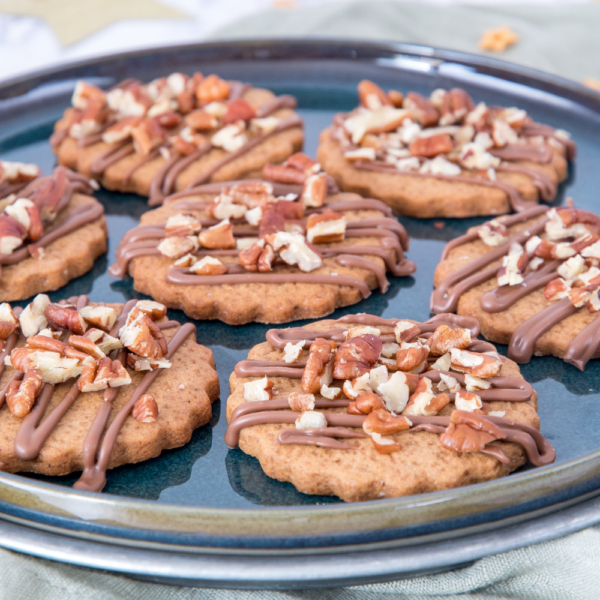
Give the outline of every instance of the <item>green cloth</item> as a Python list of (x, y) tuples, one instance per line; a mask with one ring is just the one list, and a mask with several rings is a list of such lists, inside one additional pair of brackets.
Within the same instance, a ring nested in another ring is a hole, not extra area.
[[(466, 5), (442, 5), (414, 2), (362, 1), (318, 4), (292, 9), (275, 9), (248, 17), (213, 34), (212, 39), (224, 39), (266, 37), (296, 37), (313, 36), (368, 40), (390, 40), (437, 46), (472, 53), (481, 53), (579, 81), (589, 77), (600, 80), (600, 3), (555, 5), (530, 4)], [(520, 41), (503, 53), (482, 53), (477, 44), (484, 30), (498, 27), (504, 24), (520, 36)]]

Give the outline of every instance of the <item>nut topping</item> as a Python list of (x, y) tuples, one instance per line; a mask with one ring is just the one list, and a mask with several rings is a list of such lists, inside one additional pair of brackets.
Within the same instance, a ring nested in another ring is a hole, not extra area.
[(338, 399), (342, 393), (342, 389), (337, 387), (329, 387), (325, 384), (322, 384), (320, 392), (321, 396), (327, 399), (332, 400)]
[(266, 401), (271, 399), (273, 395), (273, 391), (274, 383), (265, 376), (264, 378), (249, 382), (244, 383), (244, 400), (248, 402), (251, 401)]
[(139, 422), (144, 423), (151, 423), (157, 421), (159, 409), (156, 401), (153, 395), (149, 394), (144, 394), (134, 404), (132, 411), (132, 417)]
[(466, 349), (472, 342), (470, 330), (462, 328), (451, 328), (446, 325), (440, 325), (434, 332), (431, 337), (427, 340), (427, 344), (430, 348), (430, 353), (434, 356), (442, 356), (453, 348)]
[(435, 396), (432, 389), (432, 383), (430, 379), (426, 377), (422, 377), (419, 382), (405, 409), (402, 411), (402, 415), (420, 416), (434, 416), (440, 412), (449, 402), (448, 394), (442, 393)]
[(309, 410), (303, 412), (296, 420), (295, 425), (297, 429), (318, 429), (327, 427), (327, 421), (325, 415), (317, 411)]
[(477, 377), (492, 377), (497, 375), (501, 368), (502, 364), (500, 359), (488, 355), (480, 354), (454, 348), (451, 351), (451, 365), (454, 370), (470, 374)]
[(373, 110), (380, 108), (381, 106), (388, 105), (393, 106), (394, 104), (390, 98), (381, 88), (371, 81), (367, 80), (362, 80), (358, 85), (358, 94), (361, 106)]
[(399, 370), (404, 371), (411, 372), (421, 367), (426, 360), (430, 350), (428, 346), (420, 343), (408, 344), (410, 343), (402, 342), (396, 354), (396, 363)]
[(18, 418), (24, 418), (31, 410), (43, 383), (42, 372), (38, 369), (34, 368), (27, 371), (21, 381), (15, 379), (10, 384), (6, 393), (6, 403), (12, 415)]
[(288, 364), (294, 363), (298, 361), (301, 355), (305, 345), (305, 340), (301, 340), (295, 344), (291, 342), (286, 343), (284, 350), (284, 362)]
[(19, 321), (22, 333), (26, 338), (37, 334), (40, 330), (45, 328), (49, 324), (45, 316), (44, 317), (46, 307), (51, 304), (48, 296), (43, 294), (38, 294), (31, 303), (27, 305), (19, 317)]
[(119, 339), (113, 337), (101, 330), (95, 328), (91, 328), (84, 334), (83, 338), (89, 338), (106, 356), (112, 351), (123, 347)]
[(267, 240), (274, 250), (279, 252), (281, 259), (289, 265), (297, 265), (303, 272), (310, 272), (322, 266), (322, 260), (321, 256), (311, 249), (307, 244), (305, 238), (301, 234), (279, 231)]
[(317, 394), (323, 385), (328, 385), (333, 381), (330, 372), (328, 375), (328, 367), (332, 362), (333, 354), (336, 348), (336, 343), (322, 338), (316, 338), (310, 347), (306, 365), (301, 381), (301, 388), (304, 392)]
[(395, 336), (398, 343), (407, 342), (418, 336), (421, 332), (420, 328), (413, 323), (406, 321), (400, 321), (395, 325), (394, 332)]
[(496, 425), (490, 421), (476, 414), (457, 410), (451, 414), (450, 423), (446, 430), (439, 438), (441, 445), (450, 450), (457, 452), (469, 452), (480, 451), (484, 449), (485, 445), (495, 440), (502, 439), (506, 437), (502, 430)]
[(339, 242), (345, 240), (346, 220), (343, 214), (334, 212), (327, 208), (323, 213), (310, 215), (307, 220), (307, 238), (309, 242), (318, 244), (325, 243)]
[(235, 240), (233, 234), (233, 225), (226, 219), (217, 224), (201, 232), (198, 237), (200, 243), (203, 247), (211, 249), (231, 249), (236, 247)]
[(416, 121), (424, 127), (432, 126), (437, 124), (439, 119), (439, 114), (432, 102), (428, 99), (415, 92), (409, 92), (405, 98), (403, 106), (410, 112), (415, 121)]
[(456, 393), (455, 400), (455, 405), (457, 410), (469, 412), (480, 410), (482, 406), (481, 398), (476, 394), (472, 392), (468, 391), (461, 390)]
[[(167, 309), (166, 306), (158, 302), (150, 300), (141, 300), (136, 303), (135, 307), (136, 311), (140, 311), (145, 314), (154, 321), (156, 321), (165, 317), (167, 313)], [(131, 312), (129, 316), (132, 316)]]
[(192, 215), (188, 214), (179, 213), (169, 217), (165, 226), (165, 232), (167, 236), (177, 235), (178, 236), (190, 236), (198, 234), (202, 228), (201, 222)]
[(410, 389), (409, 380), (407, 374), (401, 372), (397, 372), (392, 374), (388, 382), (379, 385), (378, 392), (381, 395), (387, 409), (391, 412), (397, 414), (403, 411), (409, 399)]
[(18, 323), (17, 319), (14, 314), (10, 305), (11, 304), (5, 303), (0, 304), (0, 340), (6, 340), (9, 336), (15, 329)]
[(83, 335), (87, 329), (87, 324), (82, 316), (75, 307), (56, 304), (50, 304), (45, 307), (44, 314), (49, 326), (55, 330), (68, 330), (77, 335)]
[(368, 414), (376, 410), (381, 410), (385, 411), (385, 406), (381, 398), (376, 394), (370, 391), (364, 391), (357, 396), (356, 400), (349, 405), (347, 409), (347, 414), (355, 414), (357, 415)]
[(104, 390), (109, 387), (113, 388), (131, 384), (131, 377), (118, 359), (113, 361), (109, 358), (105, 357), (98, 363), (96, 372), (93, 381), (91, 377), (92, 369), (88, 366), (80, 379), (83, 383), (77, 382), (81, 392), (88, 392)]
[(374, 448), (380, 454), (390, 454), (396, 452), (400, 450), (400, 445), (391, 439), (383, 437), (381, 434), (374, 432), (370, 435)]
[(507, 241), (509, 236), (507, 227), (495, 219), (494, 219), (480, 226), (477, 232), (479, 236), (486, 245), (494, 247), (502, 244)]
[(79, 313), (88, 324), (96, 328), (108, 331), (113, 327), (117, 317), (117, 312), (115, 308), (107, 306), (92, 306), (88, 305), (79, 310)]
[(427, 158), (432, 158), (442, 154), (447, 154), (453, 151), (453, 146), (451, 137), (447, 134), (439, 134), (418, 138), (411, 143), (409, 148), (412, 156), (419, 156)]
[(312, 411), (315, 407), (315, 397), (313, 394), (302, 392), (291, 392), (288, 397), (288, 402), (291, 410), (297, 412)]
[(69, 338), (68, 342), (73, 348), (91, 356), (96, 359), (99, 360), (106, 356), (104, 352), (88, 337), (83, 336), (71, 335)]
[(190, 271), (198, 275), (222, 275), (227, 273), (227, 266), (221, 262), (218, 258), (206, 256), (196, 262), (190, 267)]
[[(11, 352), (10, 359), (5, 359), (6, 363), (11, 365), (16, 369), (25, 373), (32, 369), (39, 369), (42, 374), (43, 381), (49, 383), (56, 384), (64, 382), (81, 374), (83, 366), (77, 358), (69, 358), (62, 356), (57, 352), (52, 352), (30, 348), (17, 348)], [(92, 363), (95, 363), (91, 357), (85, 355), (87, 360)], [(71, 348), (72, 352), (79, 352)]]
[(158, 359), (165, 357), (168, 351), (167, 343), (161, 330), (143, 311), (135, 308), (130, 312), (126, 325), (119, 331), (119, 338), (122, 344), (133, 353), (145, 358)]
[(334, 379), (353, 379), (365, 374), (372, 368), (379, 358), (382, 347), (381, 339), (369, 334), (349, 339), (341, 344), (334, 358), (333, 375)]
[(0, 215), (0, 255), (10, 255), (16, 249), (21, 246), (26, 235), (26, 231), (22, 224), (15, 219), (6, 215)]
[(162, 255), (170, 259), (177, 259), (189, 253), (192, 253), (198, 250), (199, 246), (197, 238), (194, 236), (170, 236), (163, 239), (159, 244), (157, 248)]
[(19, 198), (13, 204), (6, 206), (5, 213), (17, 221), (24, 227), (27, 238), (34, 242), (40, 238), (43, 232), (43, 226), (37, 206), (31, 200), (24, 198)]
[(369, 413), (363, 424), (363, 431), (368, 434), (377, 433), (383, 435), (390, 435), (408, 430), (412, 425), (411, 421), (404, 416), (396, 417), (384, 409), (376, 409)]
[(304, 207), (320, 207), (322, 206), (327, 195), (327, 175), (324, 173), (318, 173), (307, 178), (304, 183), (301, 195), (301, 202)]

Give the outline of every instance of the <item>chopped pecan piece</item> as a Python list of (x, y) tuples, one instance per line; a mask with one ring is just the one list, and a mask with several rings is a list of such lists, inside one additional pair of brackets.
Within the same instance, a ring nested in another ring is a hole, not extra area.
[(170, 216), (167, 221), (165, 227), (165, 232), (167, 236), (177, 235), (178, 236), (189, 236), (198, 234), (202, 228), (202, 224), (193, 214), (178, 213), (177, 214)]
[(27, 371), (21, 381), (17, 380), (13, 380), (9, 386), (6, 395), (6, 403), (11, 413), (18, 418), (24, 418), (31, 410), (43, 383), (42, 372), (38, 369), (34, 368)]
[(398, 343), (407, 342), (418, 336), (421, 332), (420, 328), (415, 324), (408, 321), (400, 321), (395, 324), (394, 332), (396, 339)]
[(189, 253), (192, 253), (198, 250), (199, 246), (197, 238), (194, 236), (168, 236), (160, 242), (157, 248), (162, 255), (170, 259), (177, 259)]
[(48, 321), (44, 315), (46, 307), (50, 304), (50, 300), (48, 296), (43, 294), (38, 294), (31, 303), (26, 306), (19, 317), (19, 321), (22, 333), (26, 337), (28, 337), (36, 334), (48, 325)]
[(485, 445), (495, 440), (503, 439), (507, 436), (500, 427), (485, 418), (472, 413), (456, 410), (451, 415), (449, 424), (446, 430), (439, 438), (441, 445), (450, 450), (457, 452), (472, 452), (484, 450)]
[(236, 247), (235, 239), (233, 233), (233, 226), (227, 218), (220, 223), (201, 232), (198, 237), (200, 244), (204, 247), (212, 249), (228, 249)]
[(117, 360), (112, 361), (109, 357), (105, 357), (97, 364), (97, 368), (92, 379), (92, 369), (89, 365), (83, 372), (78, 385), (81, 392), (89, 392), (105, 390), (109, 387), (113, 388), (131, 384), (131, 378), (121, 362)]
[(120, 331), (119, 338), (124, 347), (128, 349), (132, 352), (144, 358), (157, 359), (165, 357), (168, 351), (167, 343), (163, 334), (159, 327), (145, 314), (140, 310), (134, 307), (129, 316), (126, 324)]
[(479, 410), (482, 408), (482, 404), (481, 399), (478, 395), (472, 392), (468, 391), (461, 390), (456, 393), (455, 400), (455, 405), (457, 410), (462, 411), (471, 412)]
[(403, 342), (397, 351), (396, 356), (396, 363), (399, 370), (408, 372), (413, 371), (421, 367), (426, 360), (430, 351), (429, 347), (418, 342), (411, 344)]
[(199, 131), (207, 131), (218, 127), (219, 123), (218, 119), (203, 109), (198, 109), (189, 113), (185, 118), (185, 123), (194, 130)]
[(379, 358), (382, 348), (382, 343), (381, 339), (375, 336), (367, 334), (362, 336), (349, 339), (341, 344), (334, 358), (333, 369), (333, 377), (336, 379), (354, 379), (369, 372)]
[(405, 98), (403, 105), (405, 109), (408, 109), (416, 121), (420, 124), (425, 127), (436, 125), (438, 122), (439, 114), (432, 102), (428, 99), (415, 92), (409, 92)]
[(37, 241), (41, 236), (43, 232), (43, 226), (37, 206), (31, 200), (24, 198), (18, 198), (14, 203), (6, 206), (5, 213), (20, 223), (25, 230), (26, 237), (32, 241)]
[(285, 163), (286, 166), (303, 172), (308, 176), (318, 173), (321, 169), (321, 165), (316, 161), (304, 153), (300, 152), (294, 154), (287, 159)]
[(246, 206), (250, 209), (255, 208), (260, 205), (273, 199), (273, 186), (271, 183), (259, 181), (250, 181), (248, 182), (241, 182), (234, 185), (226, 192), (232, 199), (234, 203), (242, 204)]
[(412, 425), (411, 421), (404, 416), (394, 417), (391, 413), (384, 409), (375, 409), (369, 413), (363, 424), (363, 431), (368, 434), (377, 433), (384, 435), (390, 435), (408, 430)]
[(141, 311), (154, 321), (156, 321), (165, 317), (167, 313), (167, 309), (166, 306), (158, 302), (150, 300), (140, 300), (135, 304), (135, 309)]
[(227, 274), (227, 266), (221, 262), (218, 258), (206, 256), (196, 262), (190, 267), (190, 271), (198, 275), (213, 276)]
[(132, 411), (132, 417), (139, 422), (144, 423), (151, 423), (157, 421), (159, 409), (156, 401), (153, 395), (149, 394), (144, 394), (134, 404)]
[(392, 374), (388, 381), (379, 385), (377, 391), (381, 395), (387, 410), (394, 413), (400, 413), (405, 407), (409, 399), (410, 391), (415, 389), (418, 383), (418, 375), (407, 374), (399, 371)]
[(451, 152), (453, 148), (452, 139), (448, 134), (438, 134), (430, 136), (418, 138), (410, 144), (410, 151), (412, 156), (419, 156), (427, 158), (432, 158), (441, 154), (446, 154)]
[(355, 401), (350, 404), (347, 409), (348, 414), (353, 414), (357, 415), (368, 414), (374, 411), (380, 410), (380, 409), (385, 411), (385, 406), (381, 398), (376, 394), (370, 391), (366, 391), (359, 394)]
[(56, 339), (44, 336), (37, 335), (27, 338), (26, 345), (27, 348), (57, 353), (61, 356), (75, 359), (83, 363), (93, 360), (91, 355)]
[(22, 244), (26, 236), (26, 229), (19, 221), (7, 215), (0, 215), (0, 255), (9, 255)]
[[(77, 358), (69, 358), (61, 355), (54, 351), (47, 351), (31, 348), (17, 348), (12, 351), (10, 358), (10, 364), (16, 369), (25, 373), (32, 369), (40, 369), (44, 382), (55, 384), (63, 382), (69, 379), (80, 375), (84, 366)], [(96, 362), (89, 356), (85, 355), (87, 361), (94, 363)], [(71, 352), (79, 352), (74, 349), (70, 348)]]
[(304, 172), (294, 168), (283, 165), (266, 164), (263, 170), (263, 178), (281, 183), (296, 184), (300, 185), (304, 183), (307, 177)]
[(304, 392), (291, 392), (288, 397), (288, 402), (291, 410), (297, 412), (312, 411), (315, 407), (315, 397), (313, 394)]
[(289, 265), (297, 265), (303, 272), (310, 272), (322, 266), (323, 263), (321, 255), (307, 244), (304, 236), (298, 233), (279, 232), (268, 237), (267, 241), (279, 255), (282, 260)]
[(323, 385), (329, 385), (332, 380), (330, 369), (332, 362), (333, 354), (336, 350), (336, 346), (335, 342), (320, 338), (316, 338), (310, 347), (306, 365), (301, 381), (301, 389), (305, 392), (314, 394), (318, 393)]
[(324, 173), (318, 173), (307, 178), (304, 183), (301, 198), (302, 206), (311, 207), (320, 207), (322, 206), (327, 195), (327, 175)]
[(79, 310), (79, 313), (88, 324), (100, 329), (107, 331), (111, 329), (116, 321), (117, 317), (117, 312), (115, 308), (107, 306), (92, 306), (88, 305)]
[(261, 239), (279, 232), (284, 232), (286, 224), (284, 216), (276, 210), (276, 208), (271, 204), (262, 209), (259, 225), (259, 236)]
[(45, 307), (44, 314), (49, 326), (56, 330), (68, 330), (77, 335), (83, 335), (88, 327), (86, 321), (74, 306), (68, 306), (57, 304), (49, 304)]
[(343, 241), (345, 236), (346, 224), (345, 216), (341, 213), (337, 213), (327, 208), (323, 213), (310, 215), (307, 220), (307, 238), (310, 243), (330, 243)]
[(451, 351), (451, 367), (455, 370), (461, 372), (468, 373), (474, 376), (481, 377), (492, 377), (498, 374), (502, 365), (501, 360), (488, 355), (481, 354), (453, 348)]
[(91, 356), (96, 359), (99, 360), (105, 357), (105, 353), (88, 337), (83, 336), (71, 335), (69, 338), (68, 342), (73, 348)]
[(197, 86), (195, 90), (195, 94), (198, 101), (202, 104), (208, 104), (215, 101), (221, 101), (228, 98), (231, 90), (229, 84), (215, 74), (211, 74), (202, 80)]
[(0, 340), (6, 340), (13, 331), (15, 331), (18, 321), (13, 312), (11, 306), (5, 302), (0, 305)]
[(380, 454), (391, 454), (400, 450), (400, 445), (389, 438), (383, 437), (380, 433), (373, 432), (370, 436), (374, 447), (376, 451)]
[(403, 415), (416, 416), (433, 416), (439, 413), (449, 402), (449, 396), (445, 393), (434, 395), (432, 387), (432, 381), (426, 377), (422, 377), (419, 382), (414, 392), (411, 396), (405, 408), (402, 412)]
[(266, 401), (271, 399), (273, 395), (273, 391), (274, 383), (265, 376), (264, 378), (244, 383), (244, 401)]
[(322, 412), (310, 410), (302, 412), (295, 422), (296, 429), (317, 429), (326, 428), (328, 424), (325, 416)]
[(392, 106), (393, 102), (385, 92), (373, 82), (369, 80), (362, 80), (358, 85), (358, 95), (361, 106), (373, 110), (380, 108), (381, 106), (388, 105)]
[(240, 120), (244, 121), (248, 121), (256, 115), (256, 110), (252, 105), (242, 98), (236, 98), (238, 99), (230, 100), (227, 104), (227, 110), (223, 118), (223, 123), (227, 124), (236, 122)]
[(430, 348), (430, 353), (434, 356), (442, 356), (453, 348), (466, 349), (472, 342), (470, 330), (462, 328), (452, 328), (446, 325), (440, 325), (434, 332), (431, 337), (427, 340), (427, 344)]

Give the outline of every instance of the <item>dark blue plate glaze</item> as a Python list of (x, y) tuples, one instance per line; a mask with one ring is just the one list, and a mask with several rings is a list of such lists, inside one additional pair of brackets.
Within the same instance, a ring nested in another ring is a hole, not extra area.
[[(222, 391), (210, 424), (196, 431), (189, 445), (148, 461), (111, 470), (103, 495), (74, 492), (69, 488), (79, 475), (56, 477), (0, 475), (0, 514), (9, 519), (90, 539), (99, 536), (114, 543), (142, 542), (246, 550), (326, 548), (367, 544), (414, 544), (497, 527), (547, 513), (595, 494), (600, 484), (600, 361), (591, 361), (584, 374), (556, 358), (536, 358), (521, 371), (538, 391), (542, 432), (558, 450), (556, 464), (539, 470), (525, 467), (503, 480), (421, 496), (349, 505), (336, 498), (304, 495), (291, 485), (266, 477), (256, 459), (226, 447), (224, 410), (230, 373), (251, 347), (262, 341), (269, 326), (256, 324), (234, 327), (218, 322), (198, 322), (198, 341), (214, 350)], [(570, 131), (579, 148), (576, 165), (560, 190), (557, 205), (571, 195), (578, 206), (598, 212), (597, 169), (600, 159), (600, 96), (576, 84), (500, 62), (457, 53), (407, 45), (309, 41), (223, 43), (156, 50), (99, 59), (37, 74), (0, 86), (0, 154), (3, 159), (36, 162), (48, 173), (55, 162), (47, 140), (54, 123), (68, 104), (74, 81), (81, 76), (107, 86), (130, 75), (147, 80), (175, 70), (212, 72), (296, 96), (306, 124), (306, 151), (314, 156), (320, 132), (337, 112), (355, 107), (357, 82), (368, 77), (384, 87), (428, 93), (438, 87), (464, 86), (476, 101), (524, 108), (535, 120)], [(334, 312), (333, 318), (356, 312), (427, 320), (433, 275), (444, 243), (484, 219), (447, 220), (445, 228), (435, 229), (432, 221), (401, 218), (411, 237), (409, 257), (418, 266), (415, 277), (393, 278), (387, 295), (375, 292), (363, 303)], [(144, 198), (101, 190), (96, 195), (105, 206), (110, 235), (108, 256), (98, 260), (93, 271), (50, 295), (54, 299), (85, 293), (93, 300), (119, 303), (138, 296), (129, 280), (115, 280), (106, 273), (122, 234), (134, 226), (147, 207)], [(180, 311), (169, 311), (169, 316), (184, 322), (188, 319)]]

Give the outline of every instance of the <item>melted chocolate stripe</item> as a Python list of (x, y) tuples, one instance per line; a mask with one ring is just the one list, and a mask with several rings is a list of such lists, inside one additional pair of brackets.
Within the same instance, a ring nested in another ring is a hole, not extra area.
[(532, 356), (535, 343), (543, 334), (555, 325), (578, 310), (571, 302), (569, 298), (564, 298), (540, 312), (523, 323), (516, 329), (511, 338), (508, 349), (508, 357), (518, 363), (521, 364), (528, 362)]
[(334, 438), (367, 438), (367, 435), (352, 431), (334, 427), (329, 428), (320, 428), (300, 430), (289, 428), (283, 429), (279, 432), (276, 443), (286, 445), (296, 444), (317, 446), (331, 449), (350, 450), (359, 449), (359, 446), (355, 446), (339, 441)]
[[(241, 417), (248, 414), (254, 414), (260, 412), (280, 410), (290, 410), (289, 402), (286, 397), (281, 399), (274, 399), (266, 401), (246, 402), (238, 406), (231, 414), (230, 421)], [(351, 401), (346, 399), (334, 400), (327, 400), (315, 398), (315, 408), (347, 408)], [(302, 413), (294, 411), (297, 417)]]
[(241, 274), (206, 276), (192, 274), (183, 269), (172, 267), (167, 271), (167, 281), (181, 285), (229, 285), (253, 283), (276, 284), (289, 283), (300, 284), (305, 283), (346, 286), (358, 289), (363, 299), (369, 297), (371, 292), (362, 279), (346, 276), (322, 275), (310, 273), (291, 273), (287, 274), (275, 273), (245, 273)]
[(546, 164), (552, 161), (553, 154), (552, 150), (548, 145), (522, 144), (508, 144), (502, 148), (491, 148), (488, 152), (494, 156), (506, 161), (529, 161), (541, 164)]
[(600, 343), (600, 318), (596, 318), (579, 333), (570, 343), (565, 354), (564, 361), (573, 365), (582, 371), (587, 363), (593, 356), (596, 352)]
[(556, 197), (557, 189), (556, 187), (548, 175), (544, 172), (519, 165), (507, 165), (503, 164), (495, 169), (498, 172), (508, 172), (519, 173), (525, 175), (531, 179), (531, 182), (538, 191), (541, 199), (545, 202), (550, 202)]
[(295, 363), (283, 363), (280, 361), (267, 361), (246, 359), (241, 361), (236, 364), (234, 371), (237, 377), (274, 376), (286, 377), (292, 379), (301, 379), (304, 369), (306, 365), (306, 361), (299, 361)]
[(543, 287), (548, 283), (557, 277), (557, 269), (561, 261), (551, 261), (538, 270), (528, 273), (524, 278), (523, 282), (519, 284), (510, 286), (499, 286), (483, 295), (480, 302), (480, 306), (488, 313), (495, 313), (503, 311), (534, 291)]
[(547, 219), (543, 219), (530, 227), (528, 231), (511, 238), (505, 243), (493, 249), (443, 278), (431, 295), (431, 309), (433, 313), (445, 312), (449, 310), (455, 310), (460, 296), (466, 291), (493, 277), (499, 267), (490, 267), (482, 272), (482, 268), (498, 260), (508, 253), (511, 245), (516, 242), (522, 244), (532, 236), (539, 234), (544, 230)]
[[(88, 454), (96, 458), (94, 464), (86, 464), (80, 479), (73, 485), (77, 489), (100, 492), (106, 483), (106, 471), (112, 449), (119, 433), (126, 419), (131, 412), (136, 401), (146, 392), (162, 370), (158, 369), (146, 373), (125, 405), (121, 408), (108, 428), (100, 445), (102, 431), (98, 432), (94, 427), (96, 420), (88, 434), (95, 442), (95, 451)], [(195, 325), (186, 322), (179, 330), (168, 344), (168, 351), (165, 358), (169, 360), (190, 335), (196, 331)], [(105, 402), (101, 407), (108, 406), (110, 411), (110, 402)], [(119, 388), (112, 388), (115, 392)]]

